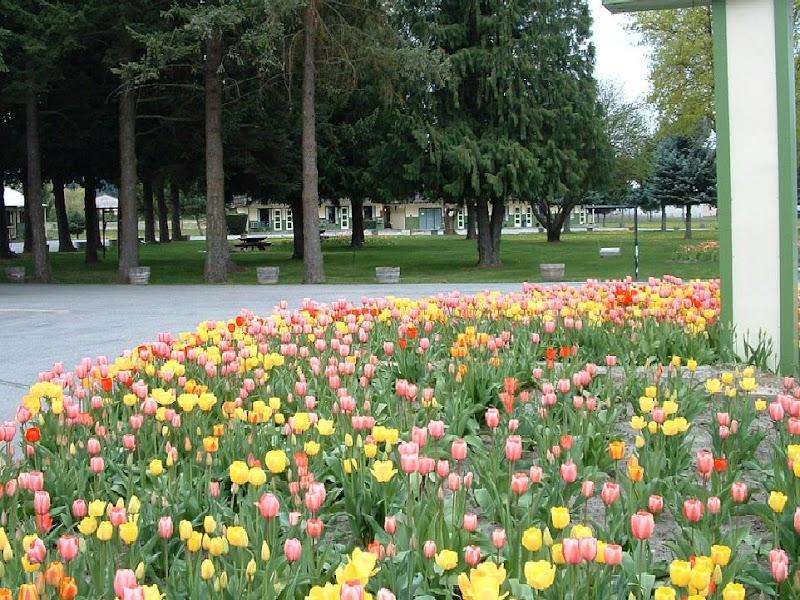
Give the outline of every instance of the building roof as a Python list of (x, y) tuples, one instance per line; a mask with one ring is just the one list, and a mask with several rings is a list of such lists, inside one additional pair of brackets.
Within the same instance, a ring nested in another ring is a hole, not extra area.
[(105, 194), (97, 196), (95, 201), (97, 209), (118, 209), (118, 198), (117, 198)]
[(4, 187), (4, 204), (6, 208), (20, 208), (24, 207), (24, 198), (23, 194), (9, 187)]

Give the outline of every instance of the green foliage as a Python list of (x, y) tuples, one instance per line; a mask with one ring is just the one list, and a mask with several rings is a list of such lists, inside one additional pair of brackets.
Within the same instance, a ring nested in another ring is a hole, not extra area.
[(656, 151), (653, 175), (646, 182), (644, 194), (651, 202), (663, 205), (692, 205), (704, 203), (716, 205), (716, 182), (715, 151), (704, 137), (672, 136), (662, 140)]
[(69, 231), (71, 235), (78, 235), (82, 234), (85, 230), (86, 226), (86, 222), (84, 216), (81, 212), (75, 211), (70, 211), (68, 217)]
[(228, 233), (232, 235), (241, 235), (245, 233), (247, 228), (247, 214), (232, 214), (228, 213), (225, 216)]

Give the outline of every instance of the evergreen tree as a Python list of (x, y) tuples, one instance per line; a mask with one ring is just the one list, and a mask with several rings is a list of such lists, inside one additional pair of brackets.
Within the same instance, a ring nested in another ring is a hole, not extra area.
[(700, 204), (716, 205), (716, 180), (715, 151), (708, 142), (707, 136), (672, 136), (662, 140), (656, 151), (653, 174), (646, 183), (644, 194), (648, 201), (664, 206), (671, 205), (684, 207), (685, 220), (685, 239), (692, 239), (691, 218), (691, 207)]

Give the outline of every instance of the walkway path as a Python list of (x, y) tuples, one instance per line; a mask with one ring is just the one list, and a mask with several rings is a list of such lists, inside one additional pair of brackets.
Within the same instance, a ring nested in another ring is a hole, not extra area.
[(305, 286), (299, 285), (257, 286), (194, 286), (40, 285), (28, 284), (22, 285), (0, 284), (0, 420), (12, 418), (23, 393), (36, 379), (39, 372), (50, 368), (55, 361), (62, 361), (69, 370), (84, 356), (106, 355), (112, 357), (140, 342), (154, 339), (159, 331), (178, 332), (194, 328), (203, 319), (230, 319), (243, 308), (267, 315), (280, 300), (288, 300), (292, 307), (298, 306), (306, 296), (325, 303), (342, 298), (358, 302), (362, 296), (398, 295), (416, 298), (453, 290), (471, 293), (488, 289), (518, 291), (522, 284), (460, 284), (340, 285)]

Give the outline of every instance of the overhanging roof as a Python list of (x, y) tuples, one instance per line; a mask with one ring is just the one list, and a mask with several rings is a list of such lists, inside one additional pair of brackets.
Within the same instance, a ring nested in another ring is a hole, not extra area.
[(603, 0), (603, 4), (607, 9), (613, 13), (619, 13), (650, 10), (667, 9), (685, 8), (710, 5), (710, 0)]

